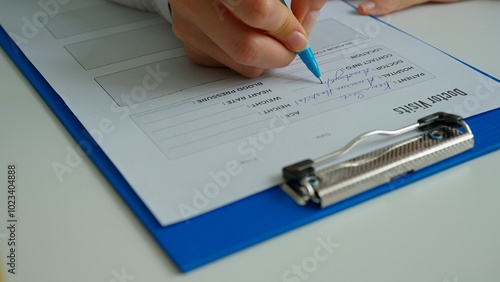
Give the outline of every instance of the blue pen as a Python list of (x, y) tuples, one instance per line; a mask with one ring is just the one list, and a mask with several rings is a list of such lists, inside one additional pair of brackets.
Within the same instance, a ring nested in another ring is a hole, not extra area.
[[(318, 78), (321, 83), (322, 84), (324, 83), (323, 82), (321, 78), (321, 73), (319, 67), (319, 66), (311, 49), (309, 45), (309, 43), (305, 49), (297, 53), (307, 67), (314, 75), (314, 76)], [(284, 0), (279, 0), (286, 6), (287, 6)]]

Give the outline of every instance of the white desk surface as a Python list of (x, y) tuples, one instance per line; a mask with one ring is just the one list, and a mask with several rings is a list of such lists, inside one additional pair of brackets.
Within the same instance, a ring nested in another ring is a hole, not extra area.
[[(8, 281), (93, 281), (112, 282), (135, 281), (409, 281), (429, 282), (500, 281), (500, 152), (492, 153), (365, 203), (234, 254), (186, 274), (180, 273), (92, 163), (85, 157), (59, 182), (51, 166), (55, 162), (64, 163), (68, 150), (77, 150), (77, 144), (2, 50), (0, 57), (0, 188), (6, 190), (7, 163), (17, 164), (17, 267), (15, 276), (6, 272), (7, 239), (6, 222), (6, 198), (0, 198), (0, 249), (4, 278)], [(390, 23), (496, 77), (500, 77), (500, 15), (500, 1), (470, 1), (453, 4), (429, 4), (397, 13), (388, 18)], [(317, 253), (320, 239), (338, 244), (332, 253)]]

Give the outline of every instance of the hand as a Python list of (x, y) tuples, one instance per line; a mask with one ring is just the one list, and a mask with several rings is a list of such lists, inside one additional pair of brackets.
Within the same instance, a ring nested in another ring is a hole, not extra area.
[(428, 2), (438, 2), (442, 3), (457, 2), (461, 0), (368, 0), (363, 2), (358, 6), (358, 10), (360, 14), (367, 15), (380, 16), (408, 8), (412, 6)]
[(327, 0), (293, 0), (290, 10), (278, 0), (170, 0), (172, 15), (172, 29), (174, 33), (184, 44), (184, 48), (187, 55), (191, 60), (199, 64), (213, 67), (226, 66), (247, 77), (256, 77), (260, 75), (267, 69), (286, 66), (294, 59), (296, 51), (301, 51), (307, 47), (307, 35), (315, 24), (318, 12)]

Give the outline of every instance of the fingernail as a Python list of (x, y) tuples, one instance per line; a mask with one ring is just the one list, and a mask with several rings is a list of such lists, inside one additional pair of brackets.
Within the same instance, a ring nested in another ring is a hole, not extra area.
[(308, 35), (309, 34), (312, 32), (312, 31), (316, 23), (319, 13), (318, 11), (310, 11), (304, 19), (302, 23), (303, 26)]
[(293, 51), (300, 51), (304, 50), (307, 46), (307, 39), (305, 35), (297, 31), (294, 31), (291, 36), (287, 39), (285, 43), (287, 44), (289, 49)]
[(362, 9), (366, 12), (370, 11), (376, 8), (374, 7), (376, 6), (374, 2), (369, 1), (367, 2), (361, 3), (360, 5)]

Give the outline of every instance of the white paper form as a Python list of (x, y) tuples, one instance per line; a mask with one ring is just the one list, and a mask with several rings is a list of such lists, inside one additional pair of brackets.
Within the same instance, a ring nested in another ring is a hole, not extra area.
[[(157, 15), (137, 11), (99, 0), (81, 0), (11, 1), (1, 0), (0, 20), (3, 27), (76, 115), (162, 225), (168, 225), (206, 212), (259, 192), (281, 182), (281, 167), (303, 159), (316, 157), (338, 149), (355, 136), (372, 129), (394, 129), (414, 122), (420, 117), (438, 111), (448, 111), (467, 117), (499, 106), (498, 83), (429, 46), (372, 18), (360, 16), (344, 2), (330, 1), (323, 8), (310, 41), (323, 74), (324, 84), (320, 84), (298, 58), (287, 67), (269, 71), (258, 79), (246, 79), (227, 69), (200, 67), (190, 62), (183, 53), (182, 45), (173, 35), (168, 24)], [(63, 181), (67, 172), (59, 166), (53, 166), (56, 177)], [(361, 150), (374, 149), (375, 142)]]

